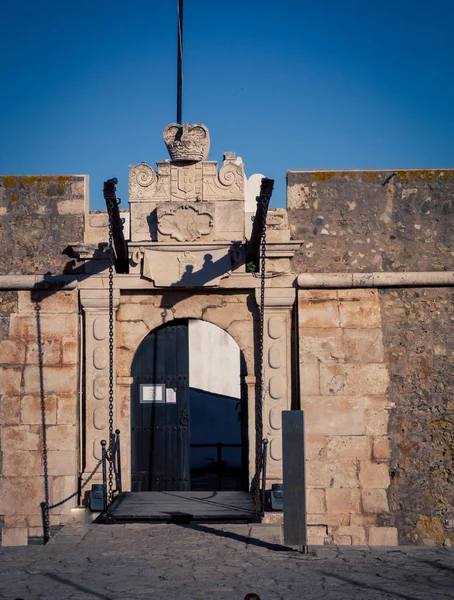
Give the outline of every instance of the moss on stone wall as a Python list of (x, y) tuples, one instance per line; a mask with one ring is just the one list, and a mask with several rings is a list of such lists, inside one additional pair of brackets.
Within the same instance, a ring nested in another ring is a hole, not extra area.
[(4, 243), (0, 247), (0, 274), (62, 273), (69, 260), (61, 253), (69, 243), (84, 242), (85, 178), (81, 176), (0, 176), (0, 237)]

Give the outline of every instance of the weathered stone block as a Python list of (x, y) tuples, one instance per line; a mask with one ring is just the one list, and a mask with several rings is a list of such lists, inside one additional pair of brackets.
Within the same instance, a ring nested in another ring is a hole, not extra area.
[(323, 514), (315, 514), (307, 513), (307, 523), (313, 525), (322, 525), (332, 527), (338, 527), (342, 525), (350, 524), (350, 516), (342, 514), (333, 514), (335, 515), (325, 513)]
[(381, 329), (366, 329), (344, 329), (344, 342), (345, 358), (347, 362), (376, 363), (382, 363), (384, 360), (384, 352), (382, 334)]
[(69, 425), (55, 425), (47, 427), (47, 442), (48, 450), (58, 450), (62, 451), (64, 450), (68, 451), (75, 450), (77, 439), (77, 435), (75, 426)]
[(19, 451), (4, 451), (2, 454), (2, 470), (3, 476), (16, 476), (20, 473), (20, 476), (34, 476), (42, 473), (42, 454), (38, 451)]
[(39, 304), (39, 310), (40, 314), (49, 313), (55, 314), (64, 313), (69, 314), (73, 313), (78, 314), (78, 294), (77, 290), (52, 292), (51, 294), (45, 291), (32, 291), (18, 291), (18, 298), (19, 313), (36, 315), (36, 308)]
[(20, 421), (20, 396), (14, 396), (0, 395), (0, 425), (18, 425)]
[(15, 527), (27, 527), (28, 525), (28, 518), (25, 516), (20, 516), (12, 515), (14, 516), (6, 515), (3, 518), (5, 526), (14, 528)]
[(388, 436), (382, 436), (373, 438), (373, 453), (372, 455), (375, 460), (385, 460), (390, 458), (390, 442)]
[(325, 490), (321, 489), (311, 489), (307, 491), (307, 512), (315, 514), (321, 514), (326, 512), (325, 497)]
[[(38, 527), (42, 525), (42, 514), (40, 509), (39, 513), (32, 514), (28, 514), (26, 518), (29, 527)], [(49, 514), (50, 520), (50, 525), (52, 526), (61, 524), (60, 515), (54, 515), (51, 510), (50, 516)]]
[(371, 444), (369, 436), (352, 436), (344, 435), (331, 437), (327, 440), (326, 453), (326, 457), (329, 459), (364, 460), (369, 460), (371, 456)]
[(17, 546), (22, 546), (27, 545), (28, 541), (28, 531), (27, 527), (5, 527), (2, 531), (2, 547)]
[(358, 489), (334, 488), (328, 488), (326, 491), (326, 498), (327, 512), (330, 514), (341, 514), (355, 512), (360, 512), (360, 494)]
[(318, 301), (327, 300), (337, 301), (338, 297), (338, 291), (333, 289), (323, 289), (315, 290), (300, 289), (298, 292), (298, 297), (299, 301), (305, 303), (310, 302), (314, 302)]
[[(38, 396), (24, 396), (21, 400), (21, 424), (41, 425), (42, 421), (41, 402), (41, 398)], [(44, 400), (46, 424), (51, 425), (56, 423), (56, 406), (57, 402), (55, 396), (46, 396)]]
[[(145, 322), (141, 320), (142, 321), (131, 321), (126, 323), (122, 321), (118, 323), (117, 334), (117, 347), (123, 347), (135, 351), (141, 342), (148, 334), (149, 330)], [(149, 312), (150, 308), (150, 305), (144, 304), (139, 304), (144, 312)]]
[(43, 478), (36, 476), (30, 477), (6, 477), (0, 478), (0, 505), (4, 514), (13, 515), (24, 515), (41, 514), (40, 504), (43, 500)]
[(327, 438), (323, 435), (314, 435), (308, 432), (305, 436), (305, 454), (306, 460), (310, 460), (321, 459), (326, 456), (326, 452), (325, 447)]
[[(42, 340), (69, 338), (77, 339), (78, 333), (78, 314), (66, 314), (62, 313), (53, 315), (47, 314), (41, 315), (40, 320), (40, 332)], [(36, 341), (38, 337), (38, 329), (36, 319), (34, 315), (11, 315), (10, 328), (10, 339), (21, 339), (27, 341)]]
[(57, 210), (58, 214), (63, 215), (83, 215), (85, 210), (84, 203), (84, 199), (78, 200), (57, 200)]
[(25, 361), (25, 344), (19, 340), (4, 340), (0, 342), (0, 364), (9, 365), (22, 365)]
[(378, 294), (376, 289), (360, 288), (340, 288), (337, 292), (338, 298), (339, 300), (358, 301), (363, 301), (376, 302), (378, 298)]
[(222, 307), (222, 297), (218, 295), (208, 298), (202, 295), (195, 295), (197, 296), (181, 297), (175, 302), (172, 307), (174, 318), (183, 318), (186, 316), (189, 318), (202, 318), (204, 313), (208, 306), (215, 307)]
[(321, 395), (343, 395), (344, 391), (344, 376), (343, 365), (337, 364), (320, 364), (320, 391)]
[(395, 407), (395, 404), (389, 396), (364, 396), (365, 409), (370, 410), (383, 410)]
[(389, 416), (387, 410), (375, 409), (365, 409), (365, 421), (366, 433), (369, 435), (378, 436), (382, 436), (388, 434), (388, 424)]
[(73, 365), (78, 364), (79, 360), (79, 345), (77, 340), (68, 340), (64, 339), (62, 342), (62, 365)]
[[(50, 486), (50, 492), (51, 502), (54, 503), (59, 502), (76, 491), (77, 487), (77, 481), (75, 476), (67, 476), (65, 475), (52, 478)], [(69, 513), (76, 503), (76, 499), (74, 498), (61, 506), (53, 510), (55, 514)]]
[(376, 525), (377, 521), (377, 513), (371, 513), (367, 514), (361, 513), (363, 514), (350, 514), (350, 525), (358, 525), (365, 526)]
[(251, 321), (243, 321), (235, 320), (228, 326), (227, 332), (233, 337), (240, 347), (249, 347), (254, 348), (254, 336), (253, 329), (251, 325)]
[(39, 449), (39, 434), (32, 431), (30, 427), (26, 425), (21, 425), (19, 426), (3, 426), (2, 431), (2, 448), (11, 452), (28, 451), (35, 451)]
[(389, 510), (387, 495), (386, 490), (382, 489), (374, 489), (368, 490), (363, 488), (361, 491), (363, 510), (367, 513), (371, 513), (388, 512)]
[(380, 395), (385, 394), (389, 384), (389, 375), (386, 365), (382, 364), (345, 364), (345, 393), (348, 395)]
[(332, 540), (333, 538), (333, 544), (336, 545), (352, 545), (352, 537), (348, 535), (338, 535), (334, 534)]
[(321, 397), (306, 397), (302, 399), (302, 407), (305, 412), (305, 425), (307, 434), (334, 435), (364, 435), (365, 431), (364, 413), (363, 402), (361, 398), (354, 398), (345, 396), (333, 397), (319, 396)]
[(119, 307), (123, 305), (134, 303), (148, 305), (148, 309), (152, 306), (159, 306), (162, 295), (153, 293), (134, 294), (122, 293), (119, 300)]
[(352, 300), (344, 300), (339, 302), (340, 323), (343, 328), (362, 329), (371, 329), (380, 328), (381, 324), (380, 311), (380, 306), (377, 300), (373, 301), (363, 300)]
[(244, 236), (244, 201), (233, 201), (231, 200), (226, 202), (216, 202), (215, 207), (215, 239), (220, 241), (231, 240), (242, 240)]
[(307, 470), (307, 474), (306, 481), (308, 488), (327, 488), (334, 487), (338, 488), (343, 487), (350, 488), (354, 488), (359, 486), (355, 461), (316, 461), (306, 460)]
[(387, 464), (378, 464), (364, 461), (360, 461), (359, 481), (362, 488), (377, 488), (388, 489), (390, 482)]
[(299, 310), (299, 323), (300, 327), (311, 328), (336, 328), (340, 326), (339, 315), (339, 310), (337, 301), (330, 301), (332, 300), (311, 302), (302, 301), (300, 297)]
[(2, 394), (9, 395), (19, 395), (21, 387), (22, 368), (6, 367), (0, 367), (0, 389)]
[(320, 364), (313, 362), (309, 363), (300, 363), (300, 384), (301, 396), (316, 396), (320, 395)]
[(44, 531), (42, 526), (38, 526), (34, 527), (29, 527), (28, 530), (28, 537), (31, 538), (43, 538), (44, 532), (43, 534)]
[(74, 425), (78, 423), (78, 404), (76, 396), (71, 395), (69, 396), (59, 396), (57, 403), (57, 424), (65, 424)]
[(230, 303), (224, 306), (211, 308), (211, 307), (206, 308), (203, 313), (203, 319), (220, 327), (223, 329), (227, 329), (233, 321), (239, 320), (246, 321), (252, 318), (251, 312), (246, 304), (241, 304), (235, 305)]
[(327, 536), (327, 527), (322, 525), (307, 525), (307, 538), (308, 544), (313, 545), (323, 545)]
[(18, 308), (18, 292), (11, 290), (2, 290), (0, 293), (0, 314), (7, 315), (11, 313), (17, 312)]
[[(61, 344), (59, 340), (43, 339), (39, 347), (38, 342), (29, 342), (27, 345), (26, 364), (40, 364), (41, 359), (43, 365), (56, 365), (61, 363)], [(40, 355), (40, 350), (41, 352), (41, 358)]]
[(48, 468), (50, 476), (75, 475), (76, 471), (76, 454), (75, 450), (71, 451), (66, 451), (58, 450), (56, 451), (52, 450), (48, 452)]
[(128, 321), (139, 322), (143, 321), (144, 317), (149, 318), (151, 312), (157, 312), (160, 310), (149, 305), (151, 304), (144, 304), (136, 302), (134, 303), (128, 303), (122, 302), (119, 306), (117, 310), (117, 321)]
[[(73, 366), (55, 367), (57, 366), (49, 366), (43, 369), (44, 389), (45, 394), (71, 394), (77, 392), (77, 369)], [(24, 389), (25, 393), (40, 393), (40, 376), (39, 367), (29, 365), (24, 368)]]
[(335, 535), (340, 535), (345, 536), (343, 535), (351, 536), (353, 546), (354, 545), (366, 545), (366, 534), (364, 526), (355, 525), (355, 526), (352, 525), (348, 526), (342, 526), (338, 528), (334, 531)]
[(131, 368), (134, 357), (135, 352), (126, 348), (121, 347), (116, 350), (116, 370), (117, 376), (126, 377), (131, 375)]
[(327, 363), (342, 362), (344, 358), (344, 352), (342, 331), (340, 328), (334, 329), (301, 328), (299, 331), (299, 339), (300, 361), (303, 363), (316, 362)]
[(398, 546), (398, 537), (397, 528), (391, 527), (370, 527), (368, 531), (368, 542), (370, 546)]

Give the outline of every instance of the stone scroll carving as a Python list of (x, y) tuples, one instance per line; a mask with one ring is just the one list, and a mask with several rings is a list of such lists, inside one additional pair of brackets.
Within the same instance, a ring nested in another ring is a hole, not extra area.
[(203, 200), (207, 201), (211, 200), (230, 199), (244, 199), (245, 181), (244, 169), (243, 164), (231, 161), (226, 161), (218, 173), (216, 163), (208, 163), (204, 164), (203, 179)]
[(158, 230), (162, 235), (166, 235), (180, 242), (193, 242), (205, 235), (210, 234), (214, 222), (212, 213), (189, 204), (182, 204), (174, 207), (166, 206), (168, 207), (158, 209), (158, 219), (157, 224)]
[(147, 279), (152, 280), (152, 272), (150, 262), (146, 251), (143, 247), (137, 248), (139, 249), (134, 250), (132, 254), (131, 259), (134, 264), (138, 265), (142, 262), (142, 276)]
[(129, 197), (139, 199), (153, 197), (156, 192), (158, 178), (157, 174), (153, 168), (145, 163), (134, 166), (130, 166), (129, 181)]
[(208, 159), (210, 145), (210, 138), (208, 128), (202, 124), (189, 125), (188, 123), (181, 124), (173, 123), (166, 126), (163, 133), (164, 140), (172, 160), (182, 162), (189, 162), (193, 161), (197, 162)]

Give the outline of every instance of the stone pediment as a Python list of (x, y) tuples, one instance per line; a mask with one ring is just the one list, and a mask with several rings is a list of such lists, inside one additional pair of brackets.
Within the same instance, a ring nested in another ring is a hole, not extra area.
[(180, 204), (166, 203), (165, 207), (159, 206), (157, 210), (157, 226), (158, 230), (162, 235), (167, 236), (181, 242), (193, 242), (205, 235), (209, 235), (213, 227), (213, 214), (208, 211), (191, 204)]

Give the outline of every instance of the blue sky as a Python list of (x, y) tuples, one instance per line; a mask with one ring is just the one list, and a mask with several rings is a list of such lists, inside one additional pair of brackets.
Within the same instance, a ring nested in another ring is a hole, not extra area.
[[(243, 158), (248, 176), (259, 171), (276, 180), (274, 206), (285, 206), (285, 171), (292, 169), (454, 167), (454, 107), (453, 42), (454, 3), (450, 0), (386, 0), (240, 1), (185, 0), (183, 120), (204, 123), (211, 129), (211, 160), (221, 160), (223, 151), (232, 150)], [(162, 129), (176, 117), (176, 0), (146, 1), (138, 0), (18, 1), (5, 0), (0, 11), (1, 32), (0, 41), (0, 174), (90, 174), (91, 209), (103, 209), (102, 182), (115, 175), (119, 180), (118, 190), (126, 207), (128, 166), (143, 161), (152, 164), (168, 157), (162, 138)]]

